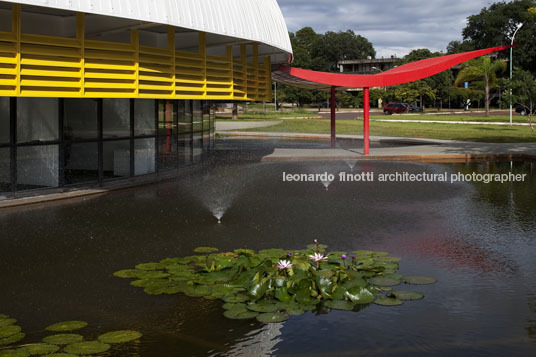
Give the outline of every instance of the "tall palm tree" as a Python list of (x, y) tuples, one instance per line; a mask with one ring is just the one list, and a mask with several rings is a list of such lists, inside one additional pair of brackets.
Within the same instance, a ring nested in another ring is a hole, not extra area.
[(506, 68), (506, 62), (499, 60), (492, 62), (489, 57), (481, 57), (481, 58), (469, 61), (462, 69), (458, 75), (455, 82), (455, 86), (467, 81), (476, 80), (483, 80), (485, 88), (485, 104), (486, 116), (489, 116), (490, 96), (490, 89), (494, 86), (497, 79), (497, 72), (503, 72)]

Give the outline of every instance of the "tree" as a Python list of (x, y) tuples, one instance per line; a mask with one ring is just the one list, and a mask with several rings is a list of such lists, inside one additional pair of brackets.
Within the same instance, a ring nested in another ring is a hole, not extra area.
[(464, 82), (474, 80), (483, 80), (485, 97), (485, 106), (486, 116), (489, 116), (490, 96), (490, 89), (495, 86), (497, 79), (496, 72), (503, 72), (506, 68), (506, 62), (499, 60), (492, 62), (489, 57), (481, 57), (481, 58), (469, 61), (463, 67), (456, 78), (455, 85), (456, 86)]
[[(340, 60), (347, 59), (363, 59), (369, 56), (374, 57), (375, 53), (373, 46), (367, 39), (349, 30), (345, 32), (328, 32), (325, 34), (318, 34), (310, 27), (305, 27), (294, 33), (289, 33), (294, 53), (294, 59), (293, 66), (300, 68), (327, 72), (334, 71), (338, 71), (337, 64)], [(328, 92), (322, 91), (309, 90), (281, 85), (278, 89), (281, 100), (286, 102), (295, 103), (301, 107), (306, 104), (324, 102), (329, 96)], [(351, 103), (354, 98), (349, 96), (343, 96), (345, 102)]]
[(526, 111), (531, 130), (534, 131), (532, 124), (532, 118), (536, 108), (536, 78), (531, 72), (515, 68), (512, 80), (505, 81), (507, 89), (512, 89), (512, 94), (511, 98), (509, 94), (505, 95), (504, 101), (509, 103), (511, 99), (513, 103), (519, 103), (527, 107), (527, 111)]
[[(468, 17), (468, 23), (462, 33), (464, 40), (471, 43), (475, 49), (485, 48), (503, 45), (509, 45), (511, 41), (510, 39), (519, 24), (524, 23), (523, 27), (518, 33), (515, 40), (521, 45), (515, 52), (514, 60), (516, 65), (526, 70), (536, 73), (536, 35), (536, 24), (533, 17), (531, 8), (536, 7), (536, 0), (518, 0), (509, 2), (498, 2), (491, 5), (487, 8), (483, 8), (479, 14)], [(506, 56), (508, 53), (504, 53), (499, 56)]]

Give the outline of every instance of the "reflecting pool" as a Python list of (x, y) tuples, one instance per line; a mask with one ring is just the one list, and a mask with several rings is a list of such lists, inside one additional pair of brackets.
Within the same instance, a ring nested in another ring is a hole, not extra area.
[[(40, 330), (54, 322), (79, 319), (90, 323), (84, 335), (96, 336), (103, 332), (121, 329), (136, 329), (145, 335), (138, 343), (125, 345), (118, 356), (258, 356), (271, 354), (281, 356), (347, 356), (366, 355), (407, 356), (425, 352), (429, 355), (492, 356), (536, 355), (536, 170), (532, 162), (431, 164), (394, 162), (260, 162), (275, 147), (323, 147), (326, 143), (234, 140), (219, 140), (212, 160), (189, 169), (174, 180), (82, 199), (0, 211), (0, 313), (16, 317), (28, 335), (27, 342), (38, 342), (42, 337)], [(358, 312), (332, 311), (327, 314), (305, 313), (283, 323), (264, 325), (254, 320), (228, 320), (223, 315), (222, 302), (177, 295), (151, 296), (112, 275), (114, 271), (130, 268), (139, 263), (190, 255), (197, 246), (214, 246), (223, 251), (239, 248), (261, 249), (274, 248), (301, 249), (316, 239), (338, 251), (365, 249), (385, 251), (401, 258), (400, 274), (425, 274), (439, 279), (437, 284), (412, 289), (425, 292), (425, 299), (395, 307), (371, 305)], [(322, 182), (292, 183), (282, 181), (282, 172), (309, 173), (372, 172), (376, 174), (402, 172), (416, 173), (527, 173), (526, 182), (498, 184), (490, 183), (331, 182), (327, 191)]]

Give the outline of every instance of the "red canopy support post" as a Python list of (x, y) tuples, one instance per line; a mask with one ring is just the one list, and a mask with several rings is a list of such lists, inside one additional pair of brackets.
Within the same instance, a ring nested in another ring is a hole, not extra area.
[(369, 102), (370, 98), (369, 88), (365, 86), (364, 91), (364, 130), (363, 134), (364, 140), (364, 155), (367, 156), (369, 155), (369, 116), (370, 106)]
[(331, 95), (330, 99), (331, 109), (331, 147), (334, 148), (336, 147), (336, 104), (335, 91), (336, 87), (332, 85), (331, 90)]

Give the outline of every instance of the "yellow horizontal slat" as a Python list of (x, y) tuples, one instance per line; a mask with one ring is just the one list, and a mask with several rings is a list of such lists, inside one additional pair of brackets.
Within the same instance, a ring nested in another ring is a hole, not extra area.
[(94, 98), (132, 98), (134, 93), (134, 89), (131, 89), (127, 91), (117, 92), (118, 91), (113, 92), (109, 91), (101, 91), (93, 89), (89, 91), (87, 90), (86, 89), (85, 96), (85, 97)]
[(79, 59), (68, 60), (66, 59), (61, 60), (51, 59), (46, 59), (30, 58), (24, 57), (21, 59), (21, 63), (23, 66), (28, 65), (48, 67), (61, 67), (76, 68), (80, 68), (81, 64)]
[(0, 52), (0, 64), (16, 64), (17, 62), (17, 61), (16, 57), (9, 57), (3, 56)]
[(218, 92), (218, 93), (222, 92), (229, 93), (227, 92), (232, 92), (232, 89), (230, 88), (215, 88), (207, 87), (206, 91), (209, 92)]
[(85, 47), (86, 49), (106, 51), (110, 51), (133, 52), (135, 50), (131, 44), (122, 43), (116, 42), (101, 41), (89, 40), (85, 40)]
[(93, 88), (112, 89), (110, 88), (117, 89), (135, 89), (135, 84), (133, 83), (123, 83), (117, 82), (113, 83), (109, 82), (97, 82), (85, 81), (85, 88)]
[(194, 80), (177, 77), (176, 80), (177, 83), (181, 83), (198, 84), (203, 84), (206, 82), (203, 80)]
[(67, 48), (58, 48), (46, 46), (37, 45), (29, 44), (21, 44), (21, 52), (23, 55), (27, 54), (38, 55), (42, 55), (55, 56), (75, 58), (81, 58), (81, 50), (77, 49)]
[(7, 90), (9, 89), (2, 89), (1, 85), (0, 87), (0, 96), (13, 96), (17, 93), (16, 92), (14, 89)]
[(198, 53), (187, 52), (183, 51), (176, 51), (176, 58), (180, 58), (199, 59), (203, 59), (202, 55)]
[(106, 51), (92, 50), (87, 50), (86, 48), (85, 54), (85, 58), (90, 59), (104, 59), (108, 60), (127, 61), (135, 61), (135, 53), (119, 52)]
[(203, 73), (201, 69), (196, 70), (192, 70), (181, 68), (176, 68), (176, 69), (175, 73), (181, 75), (179, 74), (198, 76), (203, 76)]
[(80, 88), (81, 82), (79, 81), (75, 82), (65, 81), (57, 81), (37, 80), (21, 79), (21, 86), (32, 87), (42, 87), (65, 88)]
[(170, 58), (158, 57), (160, 56), (144, 55), (140, 54), (140, 65), (141, 63), (154, 64), (167, 65), (172, 66), (172, 59)]
[(172, 76), (170, 74), (169, 77), (161, 77), (157, 76), (145, 75), (140, 74), (139, 79), (142, 80), (147, 81), (166, 82), (172, 82), (173, 80)]
[[(17, 75), (17, 72), (15, 68), (0, 68), (0, 75)], [(1, 82), (1, 78), (0, 80)]]
[(179, 86), (178, 86), (174, 89), (177, 91), (186, 92), (190, 92), (203, 93), (205, 92), (204, 88), (189, 87)]
[(214, 69), (219, 70), (232, 71), (232, 70), (228, 64), (222, 64), (211, 62), (207, 62), (206, 66), (208, 70), (209, 69)]
[(14, 33), (10, 32), (0, 32), (0, 41), (14, 42), (16, 41), (16, 37)]
[(168, 91), (173, 89), (173, 85), (166, 85), (146, 84), (140, 83), (139, 86), (140, 90), (157, 90)]
[(3, 78), (1, 79), (0, 80), (0, 86), (15, 86), (17, 82), (16, 79), (7, 79)]
[(129, 71), (127, 70), (133, 71), (135, 70), (135, 66), (132, 62), (132, 64), (127, 64), (109, 63), (91, 60), (86, 60), (85, 64), (85, 68), (88, 69), (94, 69), (115, 70), (122, 70)]
[(26, 89), (22, 88), (21, 91), (21, 97), (51, 97), (55, 98), (60, 97), (66, 97), (70, 98), (75, 97), (81, 97), (80, 92), (74, 89), (72, 90), (63, 90), (59, 89), (59, 88), (55, 90), (51, 89), (45, 90), (41, 90), (33, 88), (31, 89)]
[(54, 77), (60, 77), (75, 78), (79, 78), (81, 74), (80, 71), (65, 71), (43, 70), (29, 69), (25, 69), (24, 66), (21, 70), (21, 75), (24, 76), (31, 76)]
[(90, 79), (116, 79), (129, 80), (133, 80), (137, 79), (135, 74), (123, 74), (115, 73), (95, 72), (91, 72), (85, 71), (85, 78)]
[(24, 44), (25, 43), (41, 45), (56, 46), (61, 47), (80, 48), (81, 44), (79, 40), (75, 39), (59, 37), (31, 34), (22, 34), (21, 38), (21, 42)]
[(207, 55), (206, 58), (207, 61), (211, 61), (220, 62), (230, 63), (229, 59), (228, 57), (220, 56), (211, 55)]
[(140, 46), (140, 54), (158, 55), (161, 56), (167, 56), (171, 57), (172, 56), (172, 52), (171, 52), (167, 49), (158, 48), (154, 47), (146, 46)]
[(10, 53), (16, 53), (16, 44), (14, 43), (0, 42), (0, 52)]

